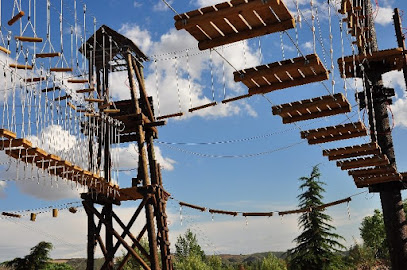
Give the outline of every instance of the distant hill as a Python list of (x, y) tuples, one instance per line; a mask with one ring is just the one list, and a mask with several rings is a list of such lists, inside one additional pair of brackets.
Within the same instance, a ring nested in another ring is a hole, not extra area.
[(217, 255), (222, 258), (222, 262), (226, 264), (239, 264), (244, 263), (251, 264), (257, 261), (260, 261), (264, 259), (270, 253), (274, 254), (276, 257), (280, 258), (284, 258), (284, 253), (286, 252), (264, 252), (260, 253), (256, 253), (245, 255), (239, 255), (223, 254)]

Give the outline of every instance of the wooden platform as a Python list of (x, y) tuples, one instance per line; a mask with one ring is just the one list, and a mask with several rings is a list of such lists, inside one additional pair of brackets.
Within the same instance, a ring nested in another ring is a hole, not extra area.
[(355, 123), (351, 123), (342, 125), (334, 126), (305, 131), (301, 131), (301, 138), (307, 139), (309, 144), (317, 144), (324, 143), (341, 140), (353, 138), (367, 135), (367, 131), (366, 128), (362, 122), (357, 122)]
[[(354, 61), (353, 56), (348, 56), (343, 59), (341, 58), (338, 59), (338, 64), (340, 71), (341, 76), (345, 75), (347, 78), (355, 77), (355, 71), (354, 67), (356, 66), (356, 77), (362, 78), (362, 73), (359, 64), (367, 61), (368, 64), (372, 66), (380, 66), (381, 69), (386, 69), (383, 71), (388, 72), (394, 70), (401, 70), (403, 67), (405, 62), (402, 48), (395, 48), (393, 49), (383, 50), (371, 53), (372, 55), (369, 54), (365, 55), (355, 55), (355, 64), (354, 66)], [(343, 72), (343, 63), (345, 63), (345, 74)]]
[(366, 167), (383, 166), (388, 165), (390, 164), (388, 159), (386, 155), (382, 154), (378, 155), (377, 155), (370, 157), (365, 157), (347, 160), (341, 161), (337, 161), (337, 166), (341, 168), (342, 170), (346, 170), (360, 168)]
[(270, 0), (266, 1), (262, 0), (233, 0), (226, 2), (194, 10), (174, 17), (175, 21), (175, 26), (177, 30), (185, 29), (199, 42), (198, 46), (200, 50), (208, 49), (242, 40), (286, 30), (295, 27), (295, 20), (285, 5), (281, 0)]
[(294, 122), (307, 120), (344, 113), (351, 112), (351, 105), (343, 94), (339, 93), (332, 96), (331, 95), (314, 98), (300, 101), (273, 106), (272, 109), (273, 115), (280, 115), (282, 118), (284, 124)]
[(290, 87), (326, 80), (329, 78), (328, 72), (316, 54), (311, 54), (306, 56), (306, 60), (304, 57), (298, 57), (296, 58), (259, 66), (252, 68), (234, 72), (234, 81), (244, 83), (249, 89), (249, 95), (258, 94), (262, 94), (273, 91)]
[(338, 148), (326, 150), (323, 150), (323, 156), (327, 156), (330, 161), (335, 160), (344, 159), (362, 156), (369, 155), (377, 155), (381, 153), (380, 147), (375, 142), (371, 142), (366, 144), (350, 146), (348, 147)]
[(390, 173), (388, 174), (374, 175), (362, 177), (354, 177), (355, 185), (359, 188), (367, 187), (371, 185), (389, 182), (399, 181), (403, 181), (403, 176), (399, 173)]
[(390, 165), (387, 165), (383, 166), (377, 166), (373, 168), (363, 169), (356, 170), (352, 170), (348, 171), (348, 174), (352, 176), (359, 177), (373, 175), (385, 174), (396, 173), (396, 169), (392, 166)]
[(143, 199), (143, 195), (140, 192), (137, 187), (131, 187), (129, 188), (123, 188), (119, 190), (119, 194), (120, 194), (118, 198), (119, 201), (123, 201), (134, 200)]

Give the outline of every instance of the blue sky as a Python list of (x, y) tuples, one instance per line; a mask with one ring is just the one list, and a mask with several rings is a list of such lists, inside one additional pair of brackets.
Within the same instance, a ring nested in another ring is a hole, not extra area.
[[(312, 166), (319, 164), (326, 190), (324, 201), (331, 202), (364, 191), (356, 188), (351, 177), (322, 156), (322, 150), (367, 142), (369, 138), (354, 139), (321, 145), (311, 146), (300, 138), (300, 131), (363, 119), (363, 113), (358, 114), (355, 107), (349, 114), (283, 125), (280, 117), (272, 115), (270, 106), (330, 94), (333, 90), (330, 81), (325, 81), (326, 88), (320, 83), (280, 90), (267, 94), (267, 98), (256, 96), (227, 105), (219, 105), (176, 119), (170, 119), (165, 127), (159, 127), (159, 138), (156, 143), (158, 159), (163, 167), (163, 180), (166, 188), (176, 200), (169, 200), (168, 207), (171, 241), (175, 242), (177, 236), (190, 227), (197, 235), (207, 254), (226, 253), (238, 254), (273, 250), (282, 251), (293, 246), (292, 240), (300, 233), (296, 223), (297, 215), (266, 218), (250, 218), (246, 221), (243, 217), (216, 216), (185, 208), (180, 212), (178, 200), (210, 208), (237, 211), (283, 211), (297, 208), (298, 178), (311, 172)], [(307, 24), (310, 20), (310, 6), (308, 1), (299, 1), (301, 25), (298, 29), (298, 45), (289, 38), (297, 39), (294, 28), (281, 36), (277, 33), (217, 49), (234, 67), (230, 66), (214, 53), (197, 50), (197, 43), (185, 30), (177, 31), (174, 27), (174, 14), (161, 0), (131, 1), (91, 1), (77, 0), (78, 25), (83, 24), (82, 5), (86, 3), (87, 38), (93, 31), (92, 21), (95, 16), (98, 26), (105, 24), (130, 38), (152, 59), (144, 64), (147, 90), (155, 100), (155, 112), (162, 114), (185, 112), (192, 106), (211, 102), (213, 93), (218, 104), (224, 98), (244, 94), (247, 90), (243, 84), (233, 82), (233, 71), (297, 56), (297, 45), (305, 55), (312, 52), (312, 32)], [(86, 253), (86, 220), (83, 210), (74, 215), (64, 210), (57, 219), (51, 218), (49, 213), (39, 215), (36, 223), (29, 222), (27, 215), (18, 220), (0, 219), (0, 261), (26, 254), (29, 248), (42, 240), (53, 242), (55, 246), (52, 257), (84, 257)], [(20, 180), (0, 182), (0, 211), (13, 211), (51, 206), (79, 200), (79, 190), (60, 180), (58, 186), (51, 187), (47, 177), (38, 185), (27, 168), (24, 181), (24, 170), (12, 164), (9, 170), (3, 164), (4, 180), (16, 179), (16, 171), (20, 171)], [(346, 238), (345, 246), (349, 246), (360, 240), (358, 228), (362, 219), (380, 205), (378, 194), (364, 194), (354, 197), (349, 206), (350, 220), (346, 203), (327, 209), (338, 232)], [(407, 129), (407, 100), (403, 78), (401, 72), (390, 72), (384, 78), (385, 84), (396, 88), (397, 96), (392, 107), (395, 123), (393, 137), (399, 172), (407, 171), (406, 141)], [(380, 49), (394, 48), (396, 43), (391, 17), (393, 8), (407, 9), (406, 2), (379, 1), (380, 6), (376, 18), (376, 24)], [(354, 105), (354, 87), (361, 91), (361, 84), (349, 79), (345, 90), (336, 63), (342, 52), (338, 19), (332, 7), (332, 22), (335, 92), (347, 94), (349, 101)], [(327, 5), (317, 1), (318, 14), (316, 22), (317, 52), (327, 68), (331, 66)], [(119, 169), (134, 169), (137, 165), (135, 144), (126, 144), (115, 150), (122, 155)], [(111, 89), (114, 100), (129, 98), (125, 74), (113, 74)], [(70, 24), (74, 26), (73, 11), (74, 0), (65, 0), (64, 42), (69, 60)], [(180, 13), (219, 2), (207, 0), (191, 1), (172, 0), (168, 2)], [(58, 17), (59, 3), (52, 2), (54, 46), (58, 47), (59, 28)], [(45, 33), (44, 0), (36, 0), (39, 6), (37, 23), (38, 33)], [(121, 187), (128, 187), (135, 171), (120, 173), (119, 183)], [(128, 219), (136, 204), (124, 203), (117, 212)], [(2, 1), (2, 24), (8, 20), (12, 7)], [(285, 0), (294, 17), (298, 18), (294, 0)], [(351, 54), (349, 39), (344, 37), (345, 56)], [(54, 126), (42, 131), (52, 135)], [(14, 27), (13, 34), (18, 34), (18, 27)], [(35, 129), (31, 136), (39, 136)], [(78, 36), (83, 36), (83, 30), (78, 31)]]

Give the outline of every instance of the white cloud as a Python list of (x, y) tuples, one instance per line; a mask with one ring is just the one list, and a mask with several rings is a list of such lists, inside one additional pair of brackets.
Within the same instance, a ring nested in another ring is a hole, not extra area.
[(133, 6), (136, 8), (143, 6), (141, 5), (143, 4), (138, 1), (134, 1)]
[(5, 187), (6, 189), (7, 185), (6, 181), (1, 181), (0, 179), (0, 198), (5, 198), (6, 196), (5, 191)]
[(390, 7), (379, 7), (377, 14), (377, 15), (375, 18), (375, 22), (379, 24), (384, 26), (389, 24), (392, 23), (393, 19), (392, 17), (393, 15), (393, 9)]
[(393, 71), (383, 74), (383, 82), (384, 86), (389, 87), (395, 88), (398, 87), (404, 90), (406, 89), (406, 87), (403, 72), (401, 71)]
[(397, 126), (402, 126), (407, 127), (407, 97), (405, 97), (403, 98), (397, 99), (391, 107), (393, 112), (395, 124)]
[[(124, 24), (119, 32), (127, 36), (140, 46), (143, 51), (157, 58), (157, 63), (153, 62), (146, 68), (145, 79), (147, 91), (154, 98), (156, 115), (163, 115), (175, 113), (181, 111), (186, 113), (182, 119), (194, 116), (209, 117), (224, 117), (246, 112), (250, 115), (257, 116), (254, 111), (244, 100), (233, 104), (220, 104), (214, 107), (197, 111), (193, 113), (187, 113), (189, 108), (211, 103), (213, 93), (217, 100), (223, 98), (223, 74), (225, 75), (225, 82), (227, 89), (227, 96), (234, 96), (244, 93), (245, 88), (233, 81), (234, 68), (241, 69), (259, 65), (258, 52), (251, 48), (247, 41), (237, 43), (224, 49), (220, 48), (216, 49), (234, 66), (228, 66), (218, 54), (212, 53), (212, 64), (210, 61), (209, 51), (201, 52), (197, 50), (197, 42), (188, 32), (172, 29), (160, 37), (158, 41), (153, 41), (150, 33), (136, 25)], [(117, 73), (112, 76), (112, 93), (116, 99), (130, 98), (127, 83), (127, 73)], [(211, 74), (222, 74), (214, 77), (214, 84), (213, 88), (216, 92), (212, 93)], [(171, 52), (180, 52), (175, 54)]]
[(205, 7), (215, 5), (223, 2), (225, 1), (215, 0), (199, 0), (195, 2), (196, 6), (200, 8), (203, 7)]
[[(153, 9), (155, 11), (166, 11), (168, 8), (166, 4), (161, 0), (157, 0), (157, 2), (158, 3), (154, 4)], [(173, 0), (167, 0), (168, 4), (172, 6)]]

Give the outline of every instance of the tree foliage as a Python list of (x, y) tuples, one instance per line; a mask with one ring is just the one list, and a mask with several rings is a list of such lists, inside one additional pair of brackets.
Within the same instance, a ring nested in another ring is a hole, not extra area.
[(186, 258), (190, 256), (195, 256), (200, 258), (205, 261), (205, 254), (204, 252), (198, 243), (196, 236), (189, 228), (185, 233), (185, 234), (177, 237), (177, 240), (175, 245), (176, 253), (175, 253), (177, 260), (181, 261)]
[(312, 171), (309, 177), (301, 177), (302, 184), (299, 186), (302, 193), (298, 196), (300, 208), (309, 209), (312, 211), (303, 213), (298, 220), (299, 227), (302, 229), (302, 233), (294, 240), (297, 244), (296, 247), (288, 251), (289, 263), (290, 269), (301, 269), (314, 270), (333, 269), (333, 264), (337, 262), (336, 253), (345, 247), (337, 241), (343, 239), (340, 235), (332, 232), (335, 228), (329, 224), (331, 217), (324, 213), (323, 209), (317, 208), (322, 205), (323, 193), (325, 191), (323, 187), (324, 183), (319, 180), (320, 174), (318, 166), (314, 166)]
[(49, 263), (50, 258), (48, 257), (50, 252), (53, 247), (51, 243), (42, 241), (34, 247), (30, 249), (32, 251), (27, 255), (23, 258), (16, 258), (10, 261), (4, 262), (3, 265), (7, 267), (10, 267), (16, 270), (36, 270), (45, 269)]
[(382, 214), (379, 210), (375, 209), (373, 216), (368, 216), (364, 218), (361, 224), (360, 231), (365, 247), (371, 250), (375, 258), (385, 259), (389, 258), (388, 248), (386, 240), (386, 236), (384, 223)]

